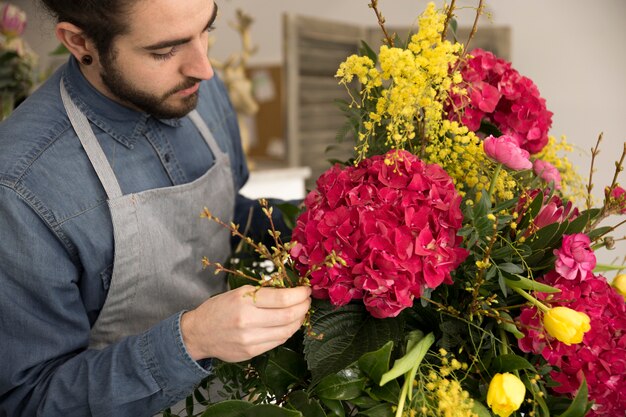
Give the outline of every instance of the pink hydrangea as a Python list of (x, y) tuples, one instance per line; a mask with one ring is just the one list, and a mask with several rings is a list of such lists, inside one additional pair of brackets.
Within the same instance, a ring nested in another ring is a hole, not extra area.
[[(540, 313), (533, 307), (523, 308), (519, 319), (526, 336), (517, 342), (523, 352), (531, 352), (541, 355), (550, 366), (554, 367), (549, 376), (559, 384), (552, 388), (556, 393), (574, 396), (583, 379), (587, 381), (590, 400), (595, 402), (594, 408), (586, 415), (590, 417), (600, 416), (607, 417), (622, 415), (626, 409), (626, 305), (623, 298), (607, 281), (604, 277), (591, 274), (583, 279), (567, 279), (554, 270), (544, 276), (540, 281), (561, 290), (551, 305), (562, 305), (587, 314), (591, 320), (591, 330), (586, 333), (581, 343), (568, 346), (553, 339), (543, 332)], [(547, 299), (547, 294), (536, 292), (535, 297), (541, 300)]]
[(533, 163), (533, 169), (534, 173), (548, 184), (553, 183), (556, 190), (561, 190), (561, 178), (560, 173), (556, 167), (549, 162), (537, 159)]
[(578, 233), (571, 235), (564, 235), (560, 249), (555, 249), (554, 254), (557, 258), (555, 262), (555, 269), (564, 279), (582, 281), (592, 274), (592, 272), (596, 265), (596, 258), (594, 253), (590, 246), (591, 242), (588, 236), (582, 233)]
[[(405, 308), (412, 306), (413, 300), (421, 295), (424, 288), (435, 288), (443, 283), (452, 283), (450, 273), (467, 257), (467, 251), (459, 247), (463, 239), (456, 234), (462, 224), (461, 199), (449, 175), (439, 165), (427, 164), (406, 151), (391, 151), (385, 155), (377, 155), (364, 160), (356, 166), (334, 166), (319, 177), (316, 189), (310, 192), (305, 199), (305, 210), (298, 219), (292, 238), (295, 242), (291, 254), (300, 273), (304, 274), (309, 271), (313, 297), (329, 299), (333, 305), (343, 305), (353, 300), (361, 299), (370, 313), (377, 318), (394, 317)], [(334, 252), (342, 261), (327, 262)]]
[(513, 170), (523, 170), (532, 168), (532, 164), (529, 159), (529, 155), (528, 151), (522, 149), (518, 146), (517, 141), (512, 137), (507, 135), (503, 135), (496, 138), (492, 136), (485, 138), (483, 142), (484, 150), (489, 157)]
[(460, 121), (473, 131), (478, 131), (483, 120), (493, 123), (502, 133), (514, 137), (520, 147), (533, 154), (538, 153), (548, 143), (548, 132), (552, 123), (552, 112), (547, 110), (545, 100), (541, 97), (535, 84), (528, 78), (521, 75), (506, 61), (497, 57), (490, 52), (475, 48), (461, 70), (462, 78), (467, 84), (468, 95), (451, 94), (451, 104), (448, 111), (450, 117)]

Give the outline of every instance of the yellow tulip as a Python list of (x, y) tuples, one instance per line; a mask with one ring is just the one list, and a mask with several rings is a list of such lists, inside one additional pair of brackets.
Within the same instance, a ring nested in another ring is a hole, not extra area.
[(566, 307), (561, 306), (549, 309), (544, 315), (543, 321), (544, 327), (548, 333), (553, 337), (567, 345), (576, 344), (582, 342), (585, 333), (590, 330), (590, 317), (586, 314)]
[(520, 407), (525, 397), (526, 389), (523, 383), (516, 375), (509, 373), (496, 373), (492, 379), (489, 386), (487, 396), (487, 403), (494, 413), (500, 417), (507, 417)]
[(612, 283), (612, 285), (625, 299), (626, 301), (626, 274), (618, 274), (614, 279)]

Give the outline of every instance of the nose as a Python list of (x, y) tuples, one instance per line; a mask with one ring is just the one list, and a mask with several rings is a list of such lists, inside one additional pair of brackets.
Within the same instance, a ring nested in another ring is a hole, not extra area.
[(207, 80), (213, 77), (214, 71), (208, 56), (208, 47), (204, 42), (201, 41), (192, 43), (192, 48), (190, 48), (190, 53), (186, 60), (182, 69), (183, 75), (192, 78)]

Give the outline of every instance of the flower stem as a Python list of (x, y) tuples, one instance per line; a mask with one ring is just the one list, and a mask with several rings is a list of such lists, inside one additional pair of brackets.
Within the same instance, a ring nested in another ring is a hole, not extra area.
[(490, 185), (488, 194), (490, 199), (494, 196), (493, 195), (499, 174), (502, 168), (502, 163), (498, 164), (496, 168), (492, 179)]
[(530, 302), (535, 306), (544, 312), (546, 312), (550, 310), (550, 308), (529, 294), (525, 291), (519, 288), (513, 287), (508, 287), (522, 296)]

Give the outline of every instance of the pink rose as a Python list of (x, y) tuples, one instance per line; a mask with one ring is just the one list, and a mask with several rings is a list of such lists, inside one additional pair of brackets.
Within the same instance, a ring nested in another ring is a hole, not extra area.
[(547, 183), (554, 183), (555, 189), (560, 190), (561, 188), (561, 179), (560, 174), (557, 168), (549, 162), (537, 159), (533, 163), (533, 170), (537, 176), (538, 176), (542, 179)]
[(513, 170), (523, 170), (532, 168), (532, 164), (529, 159), (529, 152), (522, 149), (518, 146), (517, 142), (513, 137), (506, 135), (501, 136), (497, 138), (490, 135), (483, 141), (484, 151), (489, 157)]
[(596, 265), (596, 258), (594, 253), (590, 246), (591, 241), (587, 235), (580, 233), (570, 235), (564, 235), (562, 244), (560, 249), (553, 250), (557, 257), (555, 264), (555, 270), (566, 279), (571, 280), (584, 280), (587, 276), (591, 274)]
[(18, 7), (9, 3), (6, 3), (0, 7), (0, 33), (9, 38), (18, 36), (22, 34), (26, 25), (26, 14)]

